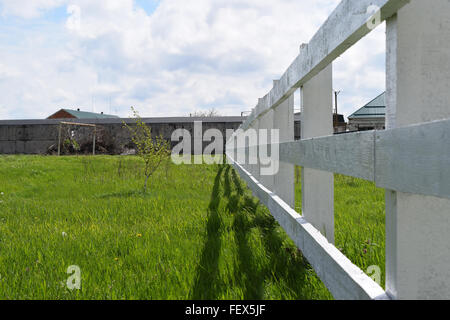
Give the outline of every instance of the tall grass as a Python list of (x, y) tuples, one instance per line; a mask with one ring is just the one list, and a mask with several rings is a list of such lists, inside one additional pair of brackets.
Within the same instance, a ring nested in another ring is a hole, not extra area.
[[(355, 264), (365, 272), (371, 266), (378, 266), (381, 271), (381, 281), (380, 285), (384, 288), (385, 280), (385, 197), (384, 189), (377, 188), (374, 183), (346, 176), (335, 174), (334, 181), (334, 187), (335, 191), (334, 200), (335, 222), (335, 245), (343, 253)], [(301, 167), (296, 167), (296, 185), (295, 189), (296, 205), (296, 211), (301, 212), (302, 197), (301, 192)]]
[[(264, 207), (260, 205), (229, 166), (183, 165), (157, 171), (152, 179), (147, 193), (143, 193), (142, 164), (136, 157), (71, 157), (1, 156), (0, 164), (0, 299), (331, 299), (330, 294), (294, 245)], [(80, 290), (69, 291), (65, 284), (68, 277), (67, 268), (72, 265), (80, 266), (82, 282)]]

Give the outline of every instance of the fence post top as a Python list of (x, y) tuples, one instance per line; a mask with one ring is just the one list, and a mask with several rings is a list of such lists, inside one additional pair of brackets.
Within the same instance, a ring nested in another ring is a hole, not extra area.
[(308, 44), (306, 43), (302, 43), (299, 48), (300, 53), (307, 48)]

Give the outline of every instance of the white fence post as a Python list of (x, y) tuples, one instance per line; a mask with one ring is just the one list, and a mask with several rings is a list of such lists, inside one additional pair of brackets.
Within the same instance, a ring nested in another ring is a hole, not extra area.
[[(278, 129), (279, 133), (280, 143), (285, 142), (294, 141), (294, 95), (291, 95), (290, 97), (274, 109), (273, 125), (274, 129)], [(292, 208), (295, 208), (295, 165), (279, 161), (279, 172), (274, 177), (274, 187), (273, 191), (285, 202)]]
[[(253, 162), (250, 162), (249, 168), (252, 175), (259, 181), (260, 181), (260, 177), (259, 150), (259, 134), (258, 136), (260, 119), (255, 119), (251, 126), (250, 125), (249, 130), (255, 130), (257, 139), (256, 140), (256, 144), (252, 145), (249, 149), (249, 151), (251, 155), (249, 159), (252, 159), (252, 161), (256, 161), (256, 164), (253, 164)], [(256, 157), (252, 157), (253, 154)]]
[[(398, 14), (387, 21), (387, 130), (418, 123), (450, 117), (450, 2), (446, 0), (425, 1), (421, 0), (412, 0), (408, 5), (398, 11)], [(450, 200), (427, 196), (410, 194), (386, 190), (386, 287), (388, 295), (397, 299), (450, 299)], [(404, 166), (413, 165), (406, 160)], [(442, 143), (450, 143), (443, 140)]]
[[(267, 140), (263, 140), (259, 139), (259, 144), (262, 145), (262, 148), (267, 148), (264, 156), (268, 156), (270, 160), (273, 157), (269, 157), (271, 154), (271, 129), (273, 129), (274, 110), (272, 109), (260, 117), (259, 124), (259, 128), (260, 132), (258, 134), (260, 138), (262, 133), (263, 129), (267, 130), (267, 135), (266, 133)], [(260, 182), (269, 190), (273, 191), (274, 183), (274, 175), (264, 175), (260, 174)], [(263, 156), (261, 153), (261, 145), (259, 149), (260, 151), (259, 158), (260, 166), (260, 170), (264, 165), (261, 161), (261, 156)], [(263, 162), (267, 161), (268, 159), (263, 159)]]
[[(330, 64), (318, 74), (306, 83), (301, 89), (302, 104), (301, 107), (301, 138), (304, 139), (322, 136), (333, 135), (332, 104), (332, 64)], [(314, 226), (327, 238), (330, 243), (334, 243), (334, 178), (333, 173), (325, 172), (307, 168), (302, 168), (302, 213), (306, 220)]]

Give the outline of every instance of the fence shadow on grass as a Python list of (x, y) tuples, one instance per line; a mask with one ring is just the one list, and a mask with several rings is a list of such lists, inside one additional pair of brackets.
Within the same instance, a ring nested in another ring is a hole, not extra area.
[(213, 299), (221, 291), (220, 284), (216, 281), (219, 276), (218, 263), (221, 247), (222, 247), (220, 230), (221, 226), (221, 221), (218, 210), (218, 207), (220, 203), (220, 184), (223, 170), (226, 167), (223, 165), (219, 167), (217, 175), (216, 175), (210, 202), (208, 209), (207, 228), (207, 240), (202, 251), (201, 258), (196, 271), (197, 277), (193, 290), (192, 295), (190, 298), (195, 300), (202, 299)]
[[(234, 263), (233, 285), (239, 286), (239, 290), (245, 300), (271, 299), (271, 294), (267, 292), (267, 285), (276, 284), (276, 297), (300, 299), (309, 299), (315, 296), (311, 286), (308, 282), (311, 278), (311, 268), (300, 252), (292, 245), (288, 245), (286, 235), (280, 231), (277, 223), (267, 210), (261, 206), (256, 198), (243, 186), (234, 169), (229, 166), (221, 166), (216, 177), (210, 205), (207, 226), (207, 239), (203, 250), (191, 299), (218, 299), (226, 291), (236, 291), (228, 287), (220, 277), (218, 264), (221, 247), (221, 232), (233, 231), (237, 258), (231, 263)], [(231, 226), (226, 226), (225, 219), (224, 215), (231, 215)], [(218, 212), (219, 206), (222, 200), (226, 209)], [(220, 187), (223, 179), (223, 191)]]

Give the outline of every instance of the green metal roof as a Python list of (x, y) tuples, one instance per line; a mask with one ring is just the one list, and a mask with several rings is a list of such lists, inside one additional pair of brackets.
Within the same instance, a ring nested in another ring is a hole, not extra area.
[(385, 118), (386, 114), (385, 92), (384, 92), (354, 113), (348, 117), (349, 119), (364, 118)]
[(91, 112), (87, 112), (75, 110), (67, 109), (62, 109), (65, 111), (69, 113), (75, 117), (79, 119), (104, 119), (115, 118), (119, 118), (118, 116), (112, 115), (95, 113)]

